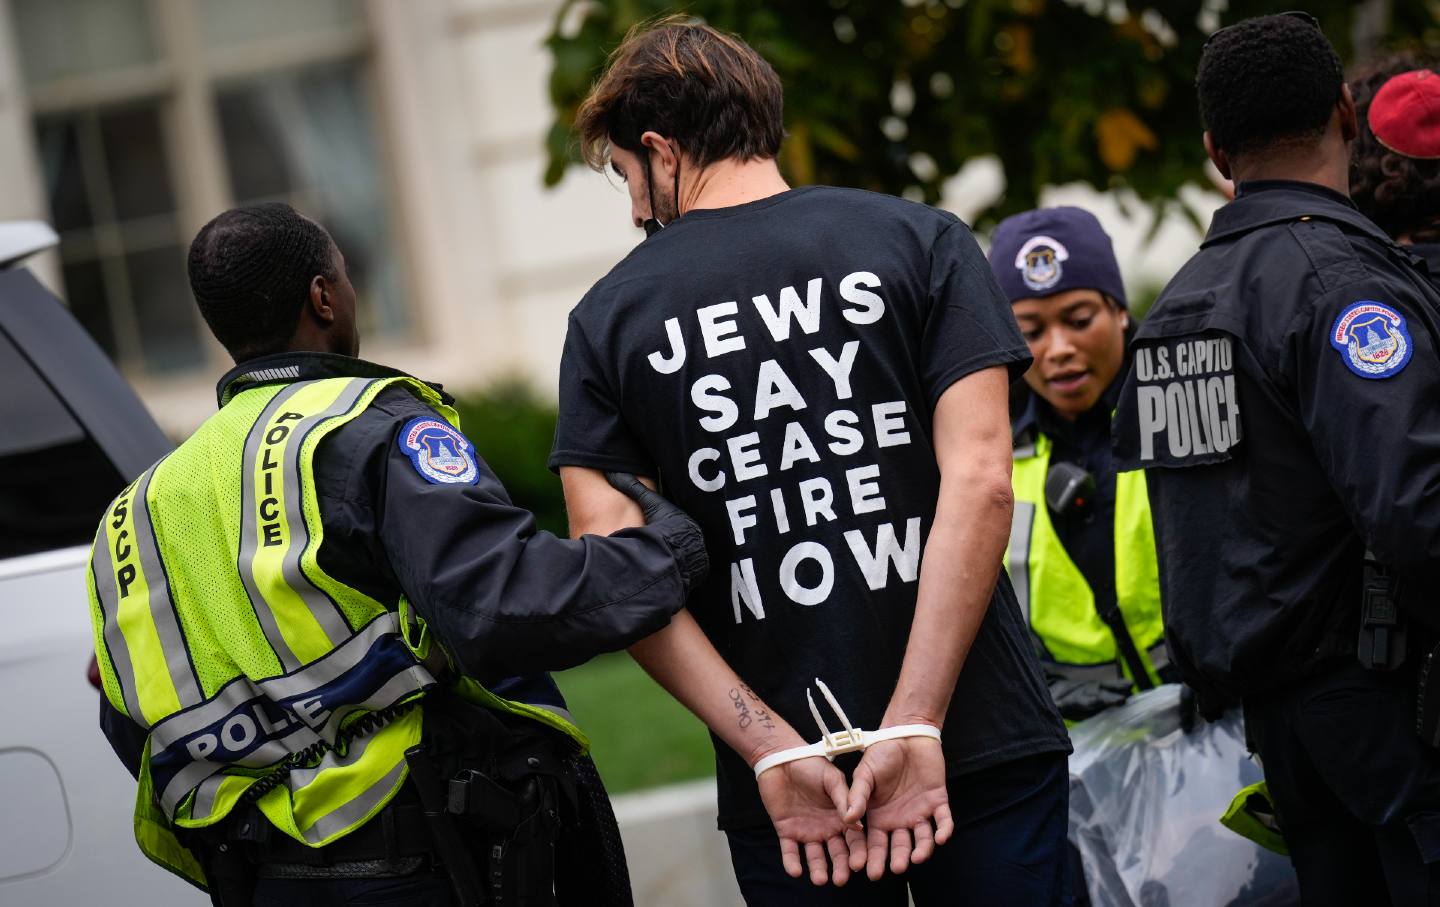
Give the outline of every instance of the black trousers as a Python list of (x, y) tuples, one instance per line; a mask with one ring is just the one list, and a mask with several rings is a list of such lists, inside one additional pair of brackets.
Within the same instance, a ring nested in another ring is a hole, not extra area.
[(906, 907), (907, 885), (917, 907), (936, 905), (1015, 905), (1021, 907), (1067, 907), (1071, 904), (1067, 833), (1069, 780), (1065, 753), (1047, 753), (1019, 759), (949, 780), (947, 785), (956, 827), (953, 837), (925, 862), (896, 877), (888, 873), (878, 882), (870, 882), (862, 870), (842, 888), (813, 886), (807, 874), (796, 880), (784, 873), (773, 828), (727, 831), (737, 882), (749, 907)]
[(1247, 732), (1263, 763), (1264, 772), (1290, 852), (1306, 907), (1369, 905), (1440, 905), (1440, 754), (1423, 746), (1414, 732), (1414, 674), (1410, 671), (1387, 673), (1367, 671), (1354, 662), (1244, 703)]
[(253, 903), (257, 907), (294, 907), (299, 904), (314, 907), (344, 907), (348, 905), (366, 905), (370, 907), (451, 907), (455, 903), (449, 879), (441, 873), (426, 871), (407, 876), (392, 878), (317, 880), (303, 879), (262, 879), (258, 881)]

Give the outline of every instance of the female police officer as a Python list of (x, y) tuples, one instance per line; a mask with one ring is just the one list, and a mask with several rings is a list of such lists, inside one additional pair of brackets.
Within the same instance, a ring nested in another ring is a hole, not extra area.
[(1079, 720), (1124, 700), (1132, 688), (1146, 689), (1160, 682), (1166, 665), (1154, 540), (1143, 473), (1115, 474), (1110, 458), (1110, 427), (1129, 325), (1124, 288), (1110, 240), (1094, 216), (1076, 207), (1033, 210), (1007, 219), (995, 230), (990, 259), (996, 278), (1007, 295), (1035, 360), (1012, 404), (1015, 444), (1013, 475), (1015, 509), (1006, 563), (1046, 669), (1052, 694), (1065, 719)]

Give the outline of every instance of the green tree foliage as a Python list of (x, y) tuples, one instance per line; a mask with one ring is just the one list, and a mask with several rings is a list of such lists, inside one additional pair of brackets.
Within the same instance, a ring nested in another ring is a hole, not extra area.
[(1165, 204), (1184, 183), (1202, 180), (1204, 157), (1193, 89), (1195, 67), (1206, 37), (1218, 25), (1302, 6), (1316, 15), (1344, 58), (1351, 59), (1357, 34), (1367, 47), (1440, 40), (1440, 4), (1432, 0), (1229, 0), (811, 0), (698, 0), (680, 5), (653, 0), (566, 0), (547, 43), (555, 58), (550, 88), (556, 117), (548, 141), (547, 185), (557, 184), (576, 155), (570, 130), (575, 109), (611, 52), (634, 23), (671, 12), (683, 12), (742, 35), (776, 67), (786, 87), (786, 131), (781, 167), (793, 184), (822, 183), (863, 187), (937, 203), (943, 182), (972, 157), (995, 154), (1005, 167), (1006, 192), (988, 216), (996, 218), (1035, 206), (1042, 186), (1082, 181), (1101, 189), (1127, 187), (1149, 202)]

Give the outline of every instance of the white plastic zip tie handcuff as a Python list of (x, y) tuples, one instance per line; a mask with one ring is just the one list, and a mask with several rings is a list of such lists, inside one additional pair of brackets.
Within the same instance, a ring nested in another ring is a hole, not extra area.
[(822, 734), (822, 739), (816, 743), (786, 749), (764, 757), (755, 764), (754, 771), (757, 778), (768, 769), (791, 762), (820, 755), (832, 762), (837, 755), (853, 752), (860, 752), (877, 743), (905, 737), (926, 737), (941, 740), (940, 729), (931, 725), (919, 724), (902, 725), (871, 731), (855, 729), (830, 690), (819, 678), (814, 681), (825, 699), (844, 726), (844, 730), (835, 734), (830, 733), (817, 708), (809, 688), (806, 692), (809, 708)]

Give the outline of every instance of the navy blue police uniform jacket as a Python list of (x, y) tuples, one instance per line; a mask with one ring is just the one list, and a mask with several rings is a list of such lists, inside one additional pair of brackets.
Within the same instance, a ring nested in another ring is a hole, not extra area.
[(1397, 245), (1340, 194), (1309, 182), (1259, 181), (1242, 184), (1237, 199), (1217, 212), (1199, 251), (1170, 282), (1137, 333), (1116, 416), (1115, 452), (1118, 469), (1146, 468), (1156, 532), (1167, 641), (1180, 673), (1214, 707), (1287, 685), (1332, 663), (1355, 660), (1365, 546), (1401, 575), (1401, 603), (1420, 624), (1440, 625), (1433, 598), (1440, 576), (1440, 293), (1419, 257)]
[[(573, 667), (602, 652), (621, 649), (663, 627), (683, 605), (703, 539), (694, 525), (672, 520), (620, 531), (610, 536), (566, 540), (536, 529), (532, 513), (514, 505), (497, 477), (475, 453), (478, 477), (474, 484), (436, 484), (420, 471), (400, 443), (401, 430), (416, 417), (437, 417), (435, 411), (402, 386), (383, 390), (368, 409), (322, 441), (314, 457), (314, 477), (325, 542), (317, 554), (322, 570), (382, 602), (398, 602), (402, 593), (468, 675), (500, 696), (563, 711), (566, 704), (547, 672)], [(222, 378), (217, 392), (221, 403), (235, 387), (264, 385), (254, 374), (292, 374), (291, 382), (334, 377), (387, 378), (404, 373), (359, 359), (325, 353), (290, 353), (250, 360)], [(120, 758), (135, 775), (146, 734), (101, 696), (101, 726)], [(469, 427), (483, 441), (484, 426)]]
[(1423, 260), (1432, 282), (1440, 286), (1440, 243), (1429, 243), (1421, 244), (1417, 243), (1408, 249)]

